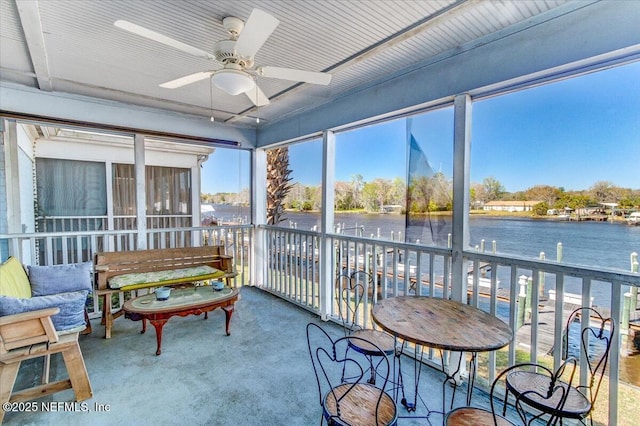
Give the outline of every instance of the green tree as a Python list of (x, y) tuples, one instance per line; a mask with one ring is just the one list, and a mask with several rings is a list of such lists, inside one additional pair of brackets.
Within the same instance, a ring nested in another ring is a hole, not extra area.
[(557, 200), (562, 196), (562, 192), (559, 188), (547, 185), (537, 185), (527, 189), (525, 192), (524, 192), (526, 199), (531, 201), (538, 200), (545, 202), (549, 206), (554, 205)]
[(267, 213), (267, 224), (274, 225), (286, 220), (284, 215), (285, 211), (285, 200), (292, 187), (290, 183), (291, 179), (290, 175), (292, 171), (289, 168), (289, 158), (288, 147), (271, 149), (267, 151), (267, 189), (266, 187), (267, 203), (266, 207)]
[(549, 205), (545, 202), (541, 202), (536, 204), (533, 206), (533, 212), (535, 215), (539, 215), (541, 216), (546, 215), (547, 210), (549, 209)]
[(486, 201), (492, 201), (501, 199), (502, 196), (505, 192), (505, 188), (495, 177), (491, 176), (484, 179), (482, 184), (487, 195)]
[(615, 202), (616, 198), (616, 188), (611, 182), (607, 181), (598, 181), (589, 189), (589, 193), (594, 200), (599, 203), (606, 202)]

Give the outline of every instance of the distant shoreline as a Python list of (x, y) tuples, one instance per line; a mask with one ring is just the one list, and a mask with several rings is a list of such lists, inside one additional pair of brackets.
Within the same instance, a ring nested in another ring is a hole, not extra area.
[[(494, 217), (517, 218), (525, 218), (535, 220), (562, 221), (567, 221), (552, 215), (548, 216), (537, 215), (530, 211), (520, 212), (514, 212), (490, 210), (470, 210), (470, 216), (487, 216)], [(404, 215), (399, 213), (390, 213), (368, 212), (363, 209), (356, 210), (334, 210), (334, 214), (351, 214), (355, 215), (359, 214), (376, 215), (390, 215), (399, 216)], [(452, 216), (452, 211), (435, 211), (437, 212), (422, 213), (418, 213), (418, 215), (444, 216)], [(312, 213), (319, 214), (320, 210), (298, 210), (288, 209), (287, 212), (300, 213)], [(613, 216), (613, 223), (625, 223), (625, 218), (622, 216)], [(569, 222), (579, 222), (575, 220), (570, 220)], [(610, 217), (608, 220), (602, 222), (609, 222)]]

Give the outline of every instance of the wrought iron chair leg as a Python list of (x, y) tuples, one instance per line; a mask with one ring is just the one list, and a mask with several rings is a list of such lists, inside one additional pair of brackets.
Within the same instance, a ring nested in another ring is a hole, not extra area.
[(371, 376), (369, 380), (368, 381), (369, 384), (375, 385), (376, 379), (376, 370), (373, 363), (373, 359), (370, 355), (369, 360), (371, 372)]

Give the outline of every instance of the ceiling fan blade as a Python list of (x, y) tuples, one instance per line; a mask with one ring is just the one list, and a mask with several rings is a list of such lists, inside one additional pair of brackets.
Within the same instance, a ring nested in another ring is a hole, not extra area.
[(257, 73), (261, 76), (308, 83), (322, 85), (327, 85), (331, 82), (332, 75), (328, 73), (306, 71), (293, 69), (269, 66), (263, 66), (256, 69)]
[(254, 105), (258, 106), (258, 107), (266, 105), (270, 103), (269, 99), (267, 97), (257, 85), (255, 87), (245, 92), (248, 98), (252, 101)]
[(182, 87), (210, 77), (213, 73), (213, 70), (208, 72), (199, 72), (192, 74), (170, 81), (161, 84), (158, 86), (165, 88), (172, 89)]
[(257, 52), (279, 24), (279, 20), (265, 12), (258, 9), (253, 9), (239, 36), (235, 46), (236, 53), (241, 56), (252, 58)]
[(156, 32), (124, 20), (118, 20), (114, 22), (114, 26), (125, 30), (135, 34), (163, 44), (174, 48), (195, 56), (207, 59), (216, 59), (213, 55), (205, 51), (181, 42)]

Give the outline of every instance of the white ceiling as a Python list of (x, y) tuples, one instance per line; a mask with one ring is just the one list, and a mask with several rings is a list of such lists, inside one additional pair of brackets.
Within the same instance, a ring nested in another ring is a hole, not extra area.
[[(139, 0), (81, 1), (0, 0), (0, 83), (23, 85), (45, 91), (87, 96), (204, 117), (211, 116), (211, 106), (217, 121), (226, 121), (245, 126), (255, 126), (255, 117), (273, 123), (327, 103), (398, 74), (416, 64), (455, 53), (458, 49), (491, 37), (495, 38), (507, 28), (523, 25), (542, 14), (558, 14), (567, 0), (464, 1), (444, 0), (250, 0), (220, 0), (212, 1), (178, 0), (148, 1)], [(163, 89), (157, 84), (189, 74), (211, 69), (210, 62), (116, 28), (113, 23), (121, 18), (211, 53), (213, 43), (228, 37), (220, 21), (227, 16), (248, 17), (254, 7), (276, 16), (280, 24), (255, 57), (256, 65), (268, 65), (331, 73), (333, 78), (329, 86), (316, 86), (258, 77), (259, 85), (272, 103), (257, 110), (245, 95), (232, 96), (214, 87), (212, 98), (208, 79), (179, 89)]]

